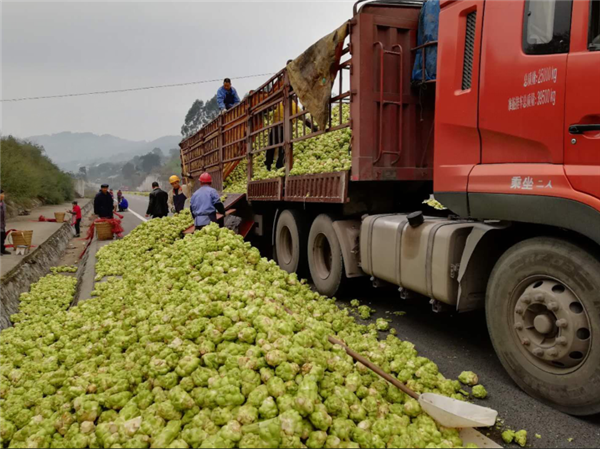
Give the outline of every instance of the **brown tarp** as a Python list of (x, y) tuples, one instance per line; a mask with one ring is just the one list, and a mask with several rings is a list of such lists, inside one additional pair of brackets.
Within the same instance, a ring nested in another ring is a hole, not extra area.
[(290, 82), (300, 101), (307, 109), (320, 128), (324, 128), (328, 122), (329, 114), (329, 105), (332, 87), (336, 77), (343, 48), (344, 41), (348, 34), (348, 24), (346, 23), (314, 44), (287, 66), (287, 70)]

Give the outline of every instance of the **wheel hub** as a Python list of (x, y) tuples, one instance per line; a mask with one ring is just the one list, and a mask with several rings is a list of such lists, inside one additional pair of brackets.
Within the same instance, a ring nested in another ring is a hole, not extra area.
[(591, 328), (590, 323), (582, 303), (572, 291), (559, 282), (551, 279), (538, 279), (529, 284), (515, 303), (514, 310), (514, 329), (525, 351), (531, 355), (536, 364), (544, 369), (551, 367), (562, 369), (574, 368), (580, 365), (585, 359), (591, 347)]
[(534, 323), (534, 327), (537, 332), (541, 334), (549, 334), (554, 328), (554, 324), (551, 318), (546, 314), (541, 314), (536, 316), (533, 322)]

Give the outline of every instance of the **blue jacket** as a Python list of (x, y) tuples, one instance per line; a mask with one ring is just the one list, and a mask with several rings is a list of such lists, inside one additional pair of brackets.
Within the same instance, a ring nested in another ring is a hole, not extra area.
[(215, 205), (221, 201), (218, 192), (213, 188), (206, 185), (198, 189), (192, 196), (190, 203), (190, 208), (194, 218), (195, 226), (204, 226), (211, 223), (211, 214), (215, 220), (216, 219), (215, 215), (217, 210)]
[[(228, 109), (234, 105), (241, 102), (237, 92), (233, 86), (231, 88), (229, 92), (222, 86), (218, 89), (217, 96), (217, 101), (218, 105), (221, 110)], [(231, 94), (230, 97), (233, 97), (233, 102), (226, 102), (227, 93)]]

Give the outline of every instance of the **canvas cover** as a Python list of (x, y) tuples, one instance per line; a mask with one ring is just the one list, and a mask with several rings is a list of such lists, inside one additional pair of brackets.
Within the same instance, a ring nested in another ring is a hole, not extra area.
[(346, 23), (314, 44), (287, 66), (287, 70), (290, 82), (301, 103), (309, 112), (319, 127), (326, 126), (329, 116), (329, 106), (333, 84), (336, 77), (343, 48), (344, 41), (348, 34), (348, 24)]

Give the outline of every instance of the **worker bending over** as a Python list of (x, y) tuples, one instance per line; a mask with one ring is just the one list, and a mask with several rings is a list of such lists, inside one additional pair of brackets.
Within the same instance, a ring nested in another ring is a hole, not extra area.
[(172, 187), (172, 188), (168, 193), (168, 202), (169, 210), (173, 213), (178, 213), (184, 209), (186, 200), (191, 197), (191, 181), (190, 176), (186, 176), (188, 182), (183, 186), (181, 186), (180, 179), (176, 174), (170, 177), (169, 181)]
[(210, 174), (204, 172), (199, 179), (201, 187), (192, 195), (190, 209), (194, 219), (195, 229), (199, 230), (213, 222), (217, 222), (216, 213), (218, 212), (225, 215), (225, 210), (218, 193), (215, 189), (211, 187), (212, 181)]
[(218, 106), (221, 111), (228, 110), (237, 104), (240, 103), (240, 99), (235, 88), (231, 85), (231, 81), (229, 78), (225, 78), (223, 85), (218, 89), (217, 94), (217, 102)]

